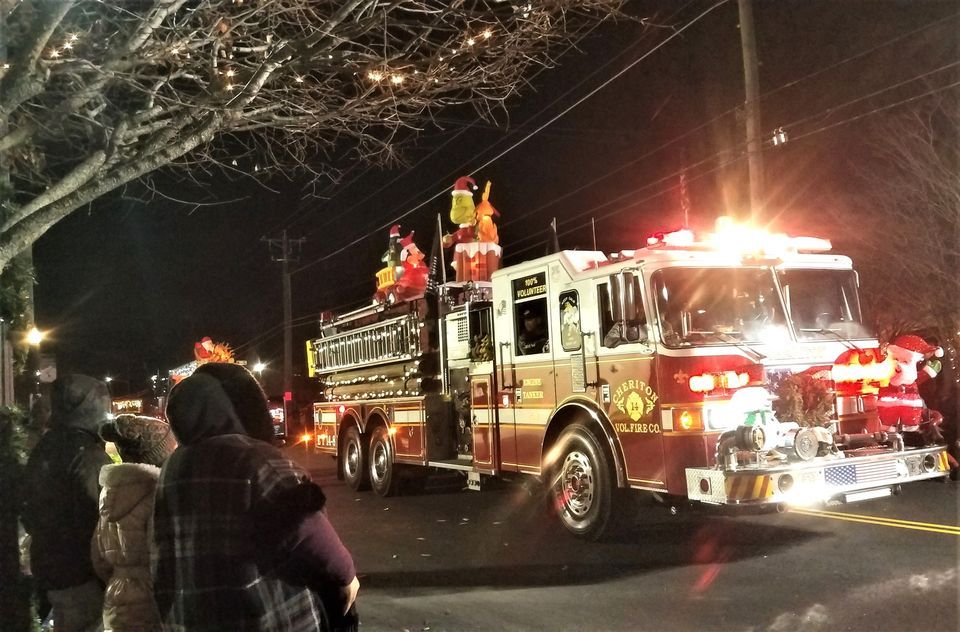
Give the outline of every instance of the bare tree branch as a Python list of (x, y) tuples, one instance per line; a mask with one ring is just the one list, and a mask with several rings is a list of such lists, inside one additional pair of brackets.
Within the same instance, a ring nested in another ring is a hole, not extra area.
[(936, 326), (947, 336), (960, 338), (960, 190), (960, 98), (954, 91), (917, 106), (900, 116), (878, 120), (871, 129), (873, 157), (862, 169), (864, 197), (846, 222), (847, 234), (856, 239), (864, 255), (862, 267), (868, 290), (864, 295), (875, 300), (874, 311), (883, 330)]
[(0, 144), (14, 187), (12, 199), (0, 201), (8, 211), (0, 228), (0, 266), (67, 214), (115, 188), (165, 167), (180, 168), (186, 176), (221, 168), (242, 173), (299, 170), (324, 178), (336, 173), (331, 156), (356, 155), (371, 161), (397, 161), (399, 146), (433, 123), (439, 110), (470, 105), (479, 117), (494, 121), (533, 69), (552, 66), (554, 46), (574, 44), (601, 20), (620, 15), (621, 0), (547, 0), (530, 4), (485, 0), (157, 0), (58, 0), (23, 4), (7, 16), (8, 47), (14, 62), (0, 78), (0, 117), (8, 123)]

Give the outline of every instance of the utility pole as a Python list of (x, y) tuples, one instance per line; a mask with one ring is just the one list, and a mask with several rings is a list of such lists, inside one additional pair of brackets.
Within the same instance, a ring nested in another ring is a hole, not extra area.
[[(292, 397), (292, 302), (291, 275), (289, 269), (289, 263), (299, 261), (300, 251), (305, 238), (289, 239), (286, 229), (284, 229), (279, 239), (262, 238), (267, 242), (271, 250), (271, 260), (281, 263), (283, 290), (283, 320), (284, 342), (283, 392), (285, 417), (289, 412), (288, 407)], [(277, 247), (280, 254), (275, 254)]]
[(763, 222), (764, 189), (763, 184), (763, 166), (759, 93), (758, 68), (753, 13), (751, 0), (738, 0), (740, 31), (744, 70), (746, 130), (750, 201), (750, 219), (754, 222)]

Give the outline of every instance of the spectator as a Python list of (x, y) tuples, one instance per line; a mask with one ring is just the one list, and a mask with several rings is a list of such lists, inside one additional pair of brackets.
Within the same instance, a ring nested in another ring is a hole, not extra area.
[(103, 612), (103, 625), (106, 632), (150, 631), (159, 629), (159, 616), (154, 600), (149, 564), (148, 526), (152, 519), (155, 493), (161, 465), (177, 446), (169, 425), (158, 419), (132, 415), (121, 415), (101, 426), (100, 437), (115, 444), (123, 462), (104, 466), (100, 473), (100, 518), (91, 546), (91, 555), (96, 572), (107, 584)]
[(97, 522), (98, 478), (101, 467), (111, 462), (97, 433), (110, 409), (109, 395), (105, 383), (83, 375), (66, 375), (53, 384), (51, 407), (50, 430), (43, 435), (30, 455), (27, 466), (22, 522), (31, 537), (30, 556), (32, 573), (49, 600), (58, 632), (71, 632), (98, 629), (102, 617), (103, 589), (94, 571), (90, 557), (90, 543)]
[(356, 628), (356, 620), (344, 617), (352, 608), (359, 587), (352, 559), (323, 513), (324, 495), (307, 473), (271, 444), (273, 433), (267, 402), (254, 377), (240, 366), (209, 363), (172, 389), (166, 413), (180, 446), (163, 467), (156, 500), (153, 560), (154, 591), (163, 626), (179, 630), (320, 630)]

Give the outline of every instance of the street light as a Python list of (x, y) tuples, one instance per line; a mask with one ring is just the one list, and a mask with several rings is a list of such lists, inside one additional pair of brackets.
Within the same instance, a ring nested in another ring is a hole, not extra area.
[(266, 368), (267, 365), (261, 361), (257, 361), (253, 367), (253, 371), (258, 374), (258, 378), (262, 378), (262, 373)]
[(113, 380), (114, 379), (110, 376), (105, 376), (104, 381), (105, 383), (110, 384)]
[(40, 380), (41, 372), (39, 369), (40, 358), (39, 357), (40, 346), (45, 338), (45, 334), (34, 325), (26, 332), (25, 339), (29, 346), (28, 351), (28, 366), (33, 369), (34, 375), (34, 383), (32, 391), (29, 396), (30, 400), (30, 404), (32, 407), (34, 398), (40, 396)]
[(45, 334), (41, 331), (34, 325), (26, 334), (26, 340), (28, 344), (35, 347), (39, 346), (44, 339)]

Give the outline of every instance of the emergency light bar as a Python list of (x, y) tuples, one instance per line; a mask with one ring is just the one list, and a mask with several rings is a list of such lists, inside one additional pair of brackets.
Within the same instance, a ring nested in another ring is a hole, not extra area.
[(775, 233), (741, 224), (737, 224), (727, 217), (720, 217), (717, 221), (715, 232), (703, 234), (700, 239), (689, 229), (685, 228), (665, 233), (656, 233), (647, 238), (647, 248), (712, 250), (737, 254), (743, 257), (776, 258), (788, 253), (829, 251), (833, 246), (828, 239), (803, 236), (792, 237), (782, 233)]

